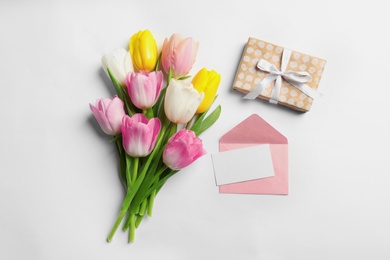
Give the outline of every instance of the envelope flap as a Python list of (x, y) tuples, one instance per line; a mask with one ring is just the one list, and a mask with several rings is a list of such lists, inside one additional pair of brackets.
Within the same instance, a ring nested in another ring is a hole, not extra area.
[(220, 143), (242, 143), (273, 144), (288, 144), (287, 138), (280, 133), (274, 128), (259, 116), (257, 114), (253, 114), (243, 121), (236, 126), (220, 138)]

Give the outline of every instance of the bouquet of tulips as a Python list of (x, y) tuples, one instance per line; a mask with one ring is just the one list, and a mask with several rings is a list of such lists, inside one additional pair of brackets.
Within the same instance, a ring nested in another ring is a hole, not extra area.
[(123, 230), (129, 232), (129, 242), (133, 242), (135, 237), (135, 230), (146, 215), (151, 216), (155, 197), (168, 179), (183, 168), (187, 166), (206, 153), (199, 135), (215, 123), (221, 113), (221, 107), (217, 106), (212, 112), (208, 111), (215, 99), (221, 76), (213, 70), (202, 69), (190, 80), (189, 72), (194, 64), (198, 49), (198, 43), (191, 38), (184, 38), (177, 34), (165, 39), (160, 53), (155, 39), (148, 29), (135, 34), (130, 38), (129, 49), (118, 49), (102, 58), (102, 64), (103, 68), (115, 87), (117, 95), (112, 98), (104, 98), (97, 100), (95, 105), (90, 104), (90, 109), (104, 132), (113, 137), (110, 142), (115, 143), (118, 152), (120, 177), (126, 193), (116, 221), (106, 240), (110, 242), (119, 226), (123, 223)]

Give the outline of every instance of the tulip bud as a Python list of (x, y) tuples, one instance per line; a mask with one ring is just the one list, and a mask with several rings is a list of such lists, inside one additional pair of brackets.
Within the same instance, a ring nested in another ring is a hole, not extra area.
[(185, 124), (191, 120), (195, 113), (204, 96), (204, 93), (198, 93), (198, 91), (194, 89), (193, 85), (191, 83), (181, 80), (171, 79), (171, 80), (167, 88), (166, 93), (164, 104), (164, 108), (167, 118), (172, 122), (178, 124)]
[(188, 74), (192, 67), (195, 61), (197, 53), (198, 47), (198, 43), (191, 38), (184, 38), (178, 34), (173, 34), (169, 39), (165, 39), (163, 44), (161, 57), (161, 61), (163, 68), (166, 73), (169, 73), (169, 70), (172, 69), (172, 74), (173, 78), (179, 78), (184, 76)]
[(109, 68), (113, 76), (120, 82), (122, 86), (125, 86), (126, 76), (128, 73), (133, 71), (134, 69), (130, 59), (130, 55), (129, 52), (122, 48), (116, 50), (111, 53), (107, 54), (102, 57), (102, 67), (109, 79), (110, 77), (108, 73), (107, 68)]
[(207, 153), (203, 148), (202, 140), (199, 138), (197, 138), (194, 132), (190, 130), (182, 129), (170, 138), (163, 153), (163, 161), (170, 169), (175, 170), (179, 170), (191, 164), (197, 159)]
[(125, 150), (130, 156), (135, 157), (144, 157), (150, 154), (154, 147), (159, 133), (161, 128), (161, 121), (157, 118), (153, 118), (149, 120), (144, 114), (139, 113), (132, 116), (133, 117), (124, 116), (122, 120), (122, 140), (123, 146)]
[(140, 109), (145, 110), (152, 107), (157, 101), (161, 92), (163, 85), (163, 75), (162, 71), (152, 72), (141, 71), (137, 73), (133, 72), (128, 74), (126, 82), (127, 87), (130, 98), (133, 104)]
[(202, 113), (208, 110), (215, 98), (220, 82), (221, 77), (220, 76), (217, 72), (213, 70), (209, 71), (205, 68), (203, 68), (195, 75), (192, 81), (192, 83), (195, 89), (199, 92), (204, 92), (205, 96), (202, 102), (199, 106), (196, 112), (198, 114)]
[(144, 31), (140, 31), (132, 36), (129, 43), (129, 48), (132, 59), (134, 65), (138, 70), (151, 71), (156, 67), (158, 56), (158, 48), (155, 40), (152, 34), (148, 29)]
[(99, 124), (102, 129), (106, 134), (114, 136), (119, 134), (121, 131), (122, 119), (125, 114), (124, 108), (124, 104), (122, 100), (116, 96), (111, 99), (105, 98), (96, 100), (96, 105), (94, 106), (90, 103), (90, 108), (92, 112)]

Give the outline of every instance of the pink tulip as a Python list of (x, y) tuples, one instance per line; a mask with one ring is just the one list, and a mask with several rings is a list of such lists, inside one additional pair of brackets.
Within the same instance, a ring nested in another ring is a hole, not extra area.
[(202, 140), (196, 137), (195, 133), (191, 130), (182, 129), (170, 138), (166, 147), (163, 153), (163, 162), (170, 168), (174, 170), (179, 170), (189, 165), (207, 152), (203, 149)]
[(154, 147), (159, 133), (161, 128), (161, 121), (157, 118), (153, 118), (149, 120), (144, 114), (139, 113), (132, 116), (133, 117), (124, 116), (122, 120), (122, 134), (123, 138), (122, 140), (123, 146), (125, 150), (130, 156), (137, 157), (144, 157), (150, 154)]
[(128, 74), (126, 78), (126, 83), (128, 90), (129, 95), (131, 100), (134, 105), (140, 109), (145, 110), (152, 107), (156, 103), (159, 96), (161, 92), (163, 85), (163, 75), (162, 71), (152, 72), (141, 71), (137, 73), (133, 72)]
[(164, 70), (167, 74), (172, 67), (172, 73), (173, 78), (179, 78), (188, 74), (192, 67), (195, 61), (197, 53), (198, 47), (198, 43), (191, 38), (184, 38), (178, 34), (173, 34), (169, 39), (165, 39), (163, 44), (162, 51), (161, 62)]
[(106, 134), (115, 136), (121, 133), (122, 118), (125, 114), (124, 108), (124, 104), (122, 100), (116, 96), (111, 99), (107, 98), (97, 99), (95, 107), (90, 103), (90, 108), (92, 112), (99, 124), (102, 129)]

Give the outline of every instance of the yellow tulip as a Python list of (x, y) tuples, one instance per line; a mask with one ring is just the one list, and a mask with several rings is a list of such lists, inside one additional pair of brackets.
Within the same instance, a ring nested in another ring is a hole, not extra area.
[(210, 107), (214, 100), (219, 86), (221, 77), (220, 76), (217, 72), (213, 70), (209, 71), (205, 68), (203, 68), (195, 75), (192, 81), (192, 83), (194, 87), (199, 93), (204, 92), (204, 98), (200, 105), (199, 106), (196, 112), (198, 114), (205, 112)]
[(140, 31), (132, 36), (130, 39), (129, 46), (130, 55), (131, 55), (134, 67), (139, 70), (150, 71), (154, 70), (157, 62), (158, 56), (158, 48), (156, 42), (152, 34), (149, 30), (143, 30), (145, 31)]

